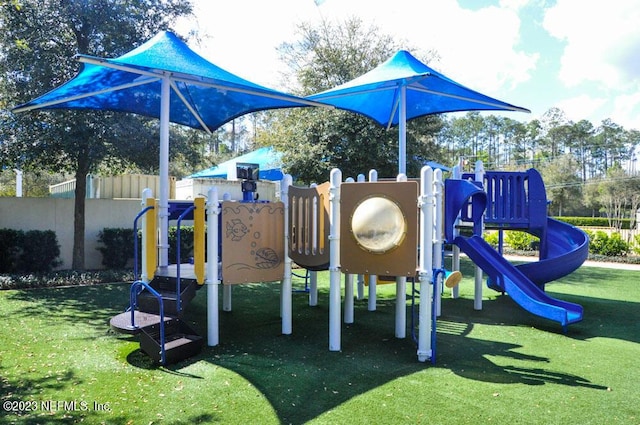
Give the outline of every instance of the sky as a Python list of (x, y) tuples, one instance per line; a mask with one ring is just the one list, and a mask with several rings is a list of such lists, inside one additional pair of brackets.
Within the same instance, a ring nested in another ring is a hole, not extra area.
[(202, 36), (202, 43), (191, 47), (213, 63), (248, 80), (275, 89), (284, 89), (278, 72), (284, 68), (276, 49), (281, 43), (297, 41), (296, 28), (302, 22), (317, 24), (323, 19), (338, 23), (353, 15), (361, 18), (365, 27), (374, 26), (410, 48), (411, 53), (418, 57), (434, 49), (440, 58), (428, 65), (465, 86), (503, 101), (530, 109), (533, 113), (507, 112), (504, 116), (523, 121), (539, 118), (552, 107), (560, 108), (569, 120), (576, 122), (585, 119), (597, 126), (607, 118), (627, 129), (640, 129), (640, 0), (610, 0), (605, 2), (585, 0), (295, 0), (193, 0), (197, 21), (182, 22), (178, 29), (181, 33), (196, 28)]

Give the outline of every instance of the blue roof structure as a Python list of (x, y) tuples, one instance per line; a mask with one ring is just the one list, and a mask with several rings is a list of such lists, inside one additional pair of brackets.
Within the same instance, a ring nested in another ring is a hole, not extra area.
[(259, 179), (264, 180), (277, 181), (282, 180), (283, 176), (282, 168), (281, 153), (277, 152), (271, 147), (264, 147), (227, 161), (212, 167), (193, 174), (187, 177), (192, 179), (201, 178), (215, 178), (226, 179), (228, 176), (228, 171), (229, 167), (234, 167), (236, 163), (255, 163), (259, 165)]

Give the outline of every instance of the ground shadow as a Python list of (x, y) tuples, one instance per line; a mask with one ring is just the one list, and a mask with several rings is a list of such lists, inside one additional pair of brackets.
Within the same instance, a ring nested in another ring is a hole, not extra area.
[[(199, 356), (168, 368), (174, 372), (193, 362), (207, 361), (236, 372), (248, 380), (268, 399), (283, 423), (305, 423), (359, 395), (399, 378), (433, 367), (449, 369), (458, 375), (468, 379), (494, 383), (535, 385), (556, 384), (606, 390), (605, 386), (594, 384), (579, 376), (560, 373), (545, 369), (550, 359), (523, 354), (517, 350), (523, 346), (495, 341), (478, 340), (469, 336), (469, 331), (474, 326), (462, 316), (445, 320), (440, 324), (437, 340), (437, 365), (417, 362), (416, 346), (409, 333), (407, 338), (401, 340), (394, 337), (395, 300), (379, 299), (377, 310), (373, 312), (367, 311), (367, 300), (356, 302), (355, 314), (356, 322), (352, 325), (342, 325), (342, 352), (328, 351), (328, 293), (321, 291), (319, 307), (308, 307), (306, 294), (294, 294), (294, 333), (289, 336), (282, 336), (278, 305), (278, 291), (267, 285), (248, 285), (234, 288), (234, 312), (221, 314), (221, 344), (216, 347), (206, 347)], [(519, 313), (514, 316), (512, 302), (505, 296), (491, 304), (491, 312), (484, 320), (486, 324), (496, 325), (517, 323), (525, 314)], [(501, 366), (488, 359), (493, 356), (537, 363), (535, 367)], [(205, 317), (204, 295), (193, 306), (193, 317)], [(202, 326), (201, 322), (195, 321), (195, 326)]]
[[(305, 423), (358, 396), (394, 380), (432, 367), (448, 369), (465, 378), (484, 382), (533, 385), (556, 384), (585, 387), (600, 390), (605, 388), (581, 377), (547, 370), (549, 359), (524, 354), (518, 351), (520, 345), (472, 338), (470, 332), (475, 324), (532, 326), (548, 331), (562, 333), (559, 325), (535, 317), (524, 311), (506, 296), (497, 296), (485, 302), (485, 311), (473, 314), (472, 299), (443, 300), (444, 317), (438, 324), (436, 365), (417, 362), (415, 342), (410, 337), (400, 340), (394, 337), (395, 300), (381, 298), (375, 312), (367, 311), (367, 300), (356, 302), (355, 325), (342, 325), (342, 352), (328, 351), (328, 292), (321, 289), (319, 307), (308, 307), (306, 293), (294, 293), (293, 335), (281, 336), (278, 284), (234, 286), (234, 310), (220, 313), (220, 346), (205, 347), (199, 355), (180, 363), (162, 368), (165, 373), (178, 374), (187, 379), (203, 379), (183, 372), (186, 366), (203, 360), (233, 371), (250, 381), (269, 401), (282, 423)], [(96, 335), (108, 335), (108, 319), (127, 308), (129, 285), (116, 284), (91, 287), (16, 291), (7, 298), (28, 303), (29, 307), (16, 315), (54, 314), (72, 323), (81, 320), (96, 328)], [(608, 312), (601, 322), (589, 319), (578, 325), (572, 325), (569, 336), (580, 339), (601, 336), (614, 337), (636, 342), (638, 338), (637, 326), (629, 328), (630, 313), (638, 303), (562, 296), (570, 301), (582, 303), (587, 311), (598, 309)], [(184, 316), (202, 335), (206, 335), (206, 288), (199, 292)], [(159, 369), (138, 349), (125, 354), (126, 361), (134, 367), (145, 369)], [(534, 363), (532, 367), (498, 365), (490, 360), (492, 356)], [(216, 418), (190, 418), (194, 421)]]

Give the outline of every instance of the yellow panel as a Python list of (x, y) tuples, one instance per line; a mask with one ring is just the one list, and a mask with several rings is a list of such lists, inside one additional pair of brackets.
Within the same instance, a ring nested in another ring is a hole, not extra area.
[(204, 284), (205, 272), (205, 203), (204, 198), (200, 197), (194, 198), (194, 207), (195, 205), (194, 215), (194, 271), (198, 284)]
[(222, 203), (222, 279), (224, 284), (234, 284), (278, 281), (282, 280), (284, 272), (284, 206), (283, 202), (262, 203), (226, 201)]
[(157, 222), (156, 218), (158, 213), (156, 199), (152, 198), (147, 198), (147, 206), (151, 206), (154, 207), (145, 213), (145, 237), (147, 238), (146, 251), (148, 251), (142, 254), (146, 256), (146, 274), (150, 280), (154, 277), (157, 266), (157, 253), (158, 237)]

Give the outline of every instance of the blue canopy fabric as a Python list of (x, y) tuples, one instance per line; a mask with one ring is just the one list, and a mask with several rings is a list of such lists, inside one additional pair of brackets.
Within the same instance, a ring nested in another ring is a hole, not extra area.
[(271, 147), (264, 147), (221, 163), (214, 167), (209, 168), (193, 174), (187, 177), (191, 179), (202, 178), (215, 178), (226, 179), (228, 175), (228, 168), (238, 162), (247, 163), (255, 163), (259, 165), (259, 180), (281, 181), (284, 176), (282, 169), (282, 154), (276, 151)]
[(400, 121), (400, 87), (406, 87), (406, 120), (432, 114), (459, 111), (484, 110), (508, 110), (530, 112), (529, 110), (500, 101), (470, 89), (452, 80), (421, 62), (405, 50), (401, 50), (374, 69), (346, 83), (329, 90), (309, 96), (306, 98), (329, 104), (338, 108), (366, 115), (381, 125), (389, 127), (398, 125)]
[(34, 109), (86, 109), (120, 111), (159, 118), (161, 111), (161, 87), (163, 77), (169, 77), (172, 94), (170, 101), (169, 121), (210, 132), (227, 122), (244, 114), (261, 110), (316, 105), (308, 100), (283, 93), (258, 85), (235, 75), (206, 60), (193, 51), (173, 33), (164, 31), (160, 33), (142, 45), (123, 55), (113, 59), (109, 59), (78, 55), (78, 60), (83, 63), (81, 70), (73, 79), (44, 95), (14, 109), (18, 112)]
[(269, 109), (310, 106), (323, 106), (319, 103), (276, 91), (245, 80), (211, 63), (194, 52), (173, 33), (164, 31), (158, 34), (140, 46), (117, 58), (109, 59), (78, 55), (78, 59), (83, 65), (79, 73), (63, 85), (37, 98), (15, 108), (14, 113), (38, 109), (79, 109), (120, 111), (158, 118), (160, 122), (159, 188), (158, 205), (160, 221), (159, 266), (168, 266), (169, 132), (169, 123), (172, 122), (211, 132), (232, 119), (251, 112)]
[(318, 101), (346, 110), (362, 114), (372, 119), (379, 124), (388, 128), (399, 124), (399, 173), (405, 173), (406, 158), (406, 121), (431, 114), (461, 111), (486, 110), (507, 110), (525, 112), (530, 110), (500, 101), (465, 87), (429, 67), (404, 50), (400, 50), (389, 59), (370, 71), (348, 82), (331, 89), (307, 97), (307, 99)]

